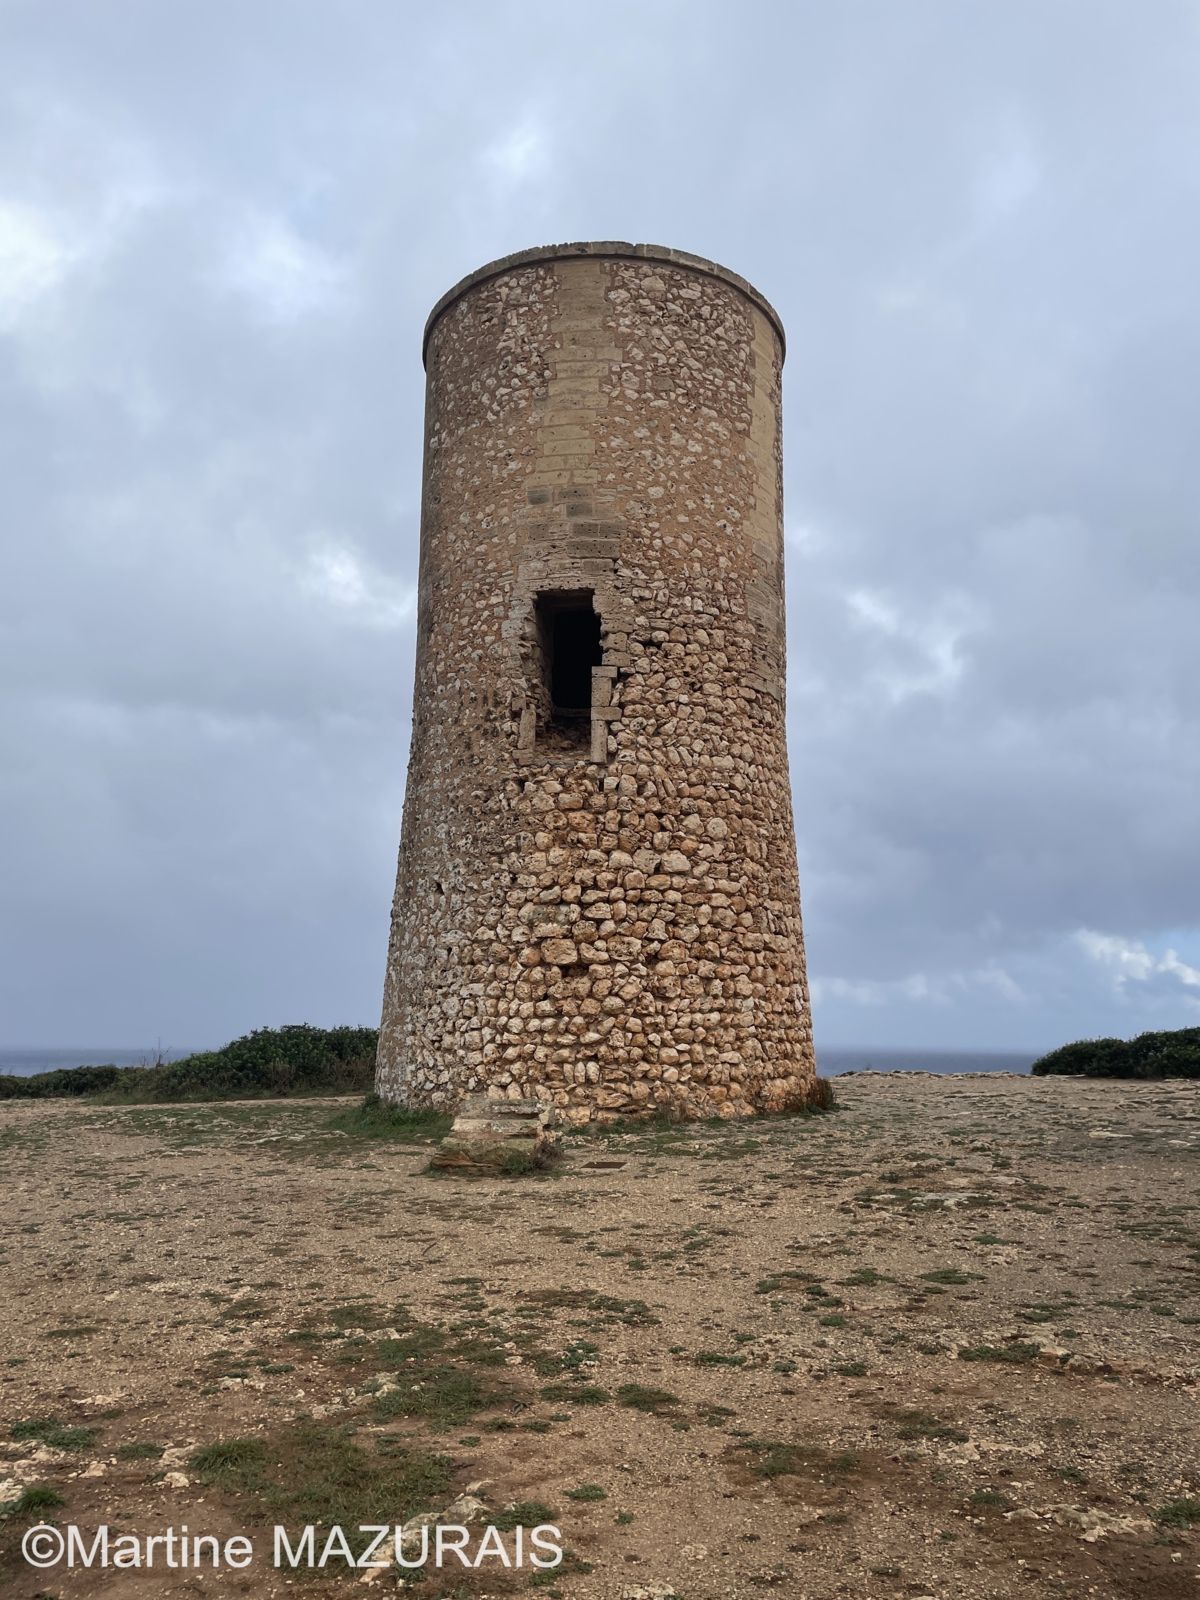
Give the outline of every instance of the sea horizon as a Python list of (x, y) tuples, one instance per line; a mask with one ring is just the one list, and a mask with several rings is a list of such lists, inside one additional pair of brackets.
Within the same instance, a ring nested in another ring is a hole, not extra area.
[[(1032, 1050), (1010, 1050), (934, 1047), (825, 1046), (817, 1049), (818, 1067), (824, 1076), (834, 1077), (856, 1072), (922, 1071), (943, 1074), (986, 1072), (1028, 1072), (1039, 1052)], [(0, 1075), (28, 1076), (47, 1071), (99, 1065), (133, 1066), (150, 1065), (157, 1059), (178, 1060), (194, 1052), (188, 1049), (161, 1049), (157, 1046), (115, 1048), (39, 1047), (0, 1049)]]

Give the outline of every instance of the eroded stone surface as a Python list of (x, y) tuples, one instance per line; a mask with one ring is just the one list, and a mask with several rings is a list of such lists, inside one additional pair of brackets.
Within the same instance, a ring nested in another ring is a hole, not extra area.
[(554, 1130), (558, 1120), (555, 1108), (543, 1102), (476, 1095), (467, 1097), (460, 1105), (452, 1127), (433, 1159), (433, 1166), (448, 1168), (465, 1165), (503, 1166), (508, 1155), (518, 1153), (534, 1165), (546, 1164), (557, 1156), (557, 1144)]
[[(429, 330), (427, 424), (414, 725), (379, 1053), (378, 1088), (385, 1100), (455, 1106), (465, 1093), (548, 1100), (570, 1121), (664, 1107), (689, 1115), (731, 1115), (798, 1104), (812, 1092), (814, 1070), (785, 739), (779, 332), (756, 298), (703, 265), (625, 255), (517, 258), (447, 302)], [(588, 595), (601, 624), (589, 706), (573, 720), (557, 716), (547, 684), (547, 597)]]

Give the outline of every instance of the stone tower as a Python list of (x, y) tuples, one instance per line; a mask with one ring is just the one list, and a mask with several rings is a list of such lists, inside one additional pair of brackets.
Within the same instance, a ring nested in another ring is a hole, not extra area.
[(389, 1102), (450, 1107), (468, 1092), (553, 1100), (569, 1121), (666, 1107), (692, 1117), (795, 1108), (810, 1098), (815, 1080), (785, 736), (780, 404), (784, 336), (777, 313), (749, 283), (709, 261), (663, 247), (608, 242), (535, 248), (480, 268), (438, 301), (425, 328), (427, 398), (413, 730), (378, 1057), (377, 1092)]

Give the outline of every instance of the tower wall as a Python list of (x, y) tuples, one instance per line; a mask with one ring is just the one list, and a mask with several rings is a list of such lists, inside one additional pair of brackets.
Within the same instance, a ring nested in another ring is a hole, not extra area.
[(780, 422), (781, 330), (774, 312), (748, 284), (709, 262), (654, 247), (602, 243), (529, 251), (474, 273), (439, 303), (426, 330), (427, 400), (413, 731), (379, 1049), (378, 1092), (388, 1101), (449, 1107), (467, 1092), (553, 1099), (571, 1120), (668, 1106), (688, 1115), (728, 1115), (799, 1105), (812, 1091), (814, 1071), (785, 737)]

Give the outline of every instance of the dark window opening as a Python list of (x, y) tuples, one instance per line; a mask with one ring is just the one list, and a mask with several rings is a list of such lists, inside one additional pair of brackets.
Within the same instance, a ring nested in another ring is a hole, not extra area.
[(544, 701), (546, 707), (545, 730), (552, 743), (567, 747), (591, 745), (592, 669), (602, 663), (601, 619), (595, 610), (591, 591), (541, 593), (536, 600), (536, 613), (542, 660)]

